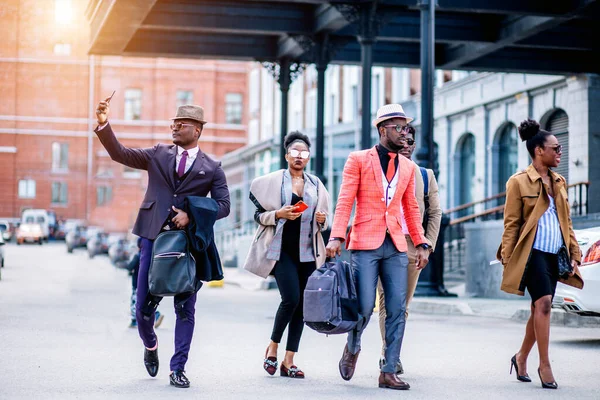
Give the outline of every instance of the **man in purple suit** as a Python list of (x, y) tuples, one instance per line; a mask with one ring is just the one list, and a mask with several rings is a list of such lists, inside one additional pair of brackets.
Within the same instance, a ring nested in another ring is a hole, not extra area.
[[(159, 366), (157, 337), (154, 331), (154, 312), (150, 314), (153, 318), (144, 318), (142, 312), (148, 293), (148, 272), (151, 260), (153, 241), (161, 231), (173, 228), (184, 229), (189, 222), (189, 216), (182, 210), (186, 196), (209, 196), (217, 202), (219, 207), (217, 219), (226, 217), (230, 211), (230, 198), (225, 175), (220, 163), (205, 155), (197, 145), (205, 123), (203, 107), (193, 105), (185, 105), (179, 107), (171, 125), (173, 145), (158, 144), (153, 147), (141, 149), (124, 147), (117, 139), (108, 121), (110, 98), (99, 103), (96, 111), (98, 126), (95, 131), (100, 141), (114, 161), (133, 168), (148, 171), (148, 187), (132, 232), (141, 237), (140, 263), (138, 281), (136, 312), (139, 334), (145, 347), (144, 363), (149, 374), (153, 377), (157, 375)], [(185, 302), (183, 313), (176, 313), (177, 317), (175, 329), (175, 352), (170, 362), (170, 384), (182, 388), (189, 387), (190, 383), (184, 373), (193, 334), (196, 293)]]

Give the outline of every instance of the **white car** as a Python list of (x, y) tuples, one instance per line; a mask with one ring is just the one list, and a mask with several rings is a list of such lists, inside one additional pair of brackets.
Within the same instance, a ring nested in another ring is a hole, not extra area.
[(582, 230), (575, 230), (575, 235), (582, 251), (582, 262), (579, 268), (584, 281), (584, 288), (580, 290), (564, 284), (558, 283), (552, 307), (561, 308), (567, 312), (587, 316), (600, 316), (600, 227), (596, 227)]

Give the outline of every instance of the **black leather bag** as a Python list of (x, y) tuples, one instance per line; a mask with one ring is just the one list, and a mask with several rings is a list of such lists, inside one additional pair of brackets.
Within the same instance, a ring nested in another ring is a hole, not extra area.
[(566, 247), (563, 245), (559, 250), (557, 254), (559, 278), (564, 279), (568, 279), (573, 270)]
[(197, 281), (196, 278), (196, 261), (191, 253), (188, 238), (186, 232), (182, 230), (171, 230), (160, 233), (154, 241), (148, 279), (149, 287), (149, 293), (155, 296), (163, 297), (196, 292)]

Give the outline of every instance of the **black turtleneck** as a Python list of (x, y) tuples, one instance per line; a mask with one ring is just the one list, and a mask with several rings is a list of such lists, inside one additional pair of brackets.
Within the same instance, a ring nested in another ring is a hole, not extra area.
[[(386, 148), (383, 145), (379, 144), (376, 147), (380, 161), (383, 172), (386, 173), (387, 171), (388, 165), (390, 158), (391, 157), (387, 154), (393, 151)], [(399, 161), (398, 156), (394, 159), (396, 170), (398, 167)]]

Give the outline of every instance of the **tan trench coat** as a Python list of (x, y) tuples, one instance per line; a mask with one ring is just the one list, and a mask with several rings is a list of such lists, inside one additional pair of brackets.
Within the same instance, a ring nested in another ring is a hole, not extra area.
[[(250, 192), (254, 195), (266, 212), (261, 214), (259, 227), (258, 227), (244, 264), (243, 268), (263, 278), (267, 278), (275, 266), (276, 261), (267, 259), (268, 248), (275, 234), (275, 228), (277, 224), (274, 213), (282, 207), (280, 194), (283, 181), (283, 169), (257, 178), (251, 183)], [(321, 231), (327, 229), (327, 220), (321, 227), (313, 217), (313, 225), (312, 234), (315, 239), (314, 254), (317, 268), (323, 265), (326, 259), (325, 246)], [(317, 204), (315, 210), (324, 212), (328, 215), (330, 196), (322, 183), (319, 179)]]
[[(512, 176), (506, 184), (506, 201), (504, 215), (504, 230), (500, 247), (496, 256), (504, 266), (501, 289), (506, 292), (519, 295), (524, 295), (524, 275), (528, 259), (532, 249), (536, 234), (538, 221), (550, 205), (546, 187), (543, 183), (541, 177), (532, 164), (527, 169)], [(560, 175), (554, 172), (550, 172), (550, 176), (553, 183), (557, 212), (563, 238), (571, 259), (580, 263), (581, 257), (581, 252), (573, 231), (565, 179)], [(575, 276), (560, 281), (568, 285), (581, 289), (584, 285), (581, 276), (578, 272)]]

